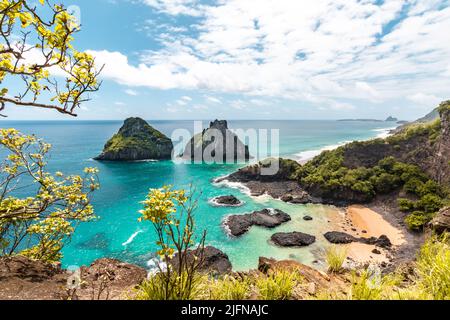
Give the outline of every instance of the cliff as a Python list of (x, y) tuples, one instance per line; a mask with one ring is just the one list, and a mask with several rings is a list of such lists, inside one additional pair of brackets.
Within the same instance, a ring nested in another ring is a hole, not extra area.
[(251, 157), (249, 153), (249, 149), (233, 132), (229, 130), (227, 121), (222, 121), (217, 120), (211, 122), (209, 128), (205, 130), (200, 134), (195, 135), (186, 146), (182, 156), (183, 159), (199, 161), (205, 161), (204, 155), (218, 161), (228, 162), (231, 161), (248, 161)]
[(118, 161), (156, 160), (164, 160), (172, 158), (173, 144), (169, 138), (157, 130), (150, 126), (147, 122), (140, 118), (128, 118), (124, 123), (117, 134), (116, 134), (107, 142), (101, 155), (95, 158), (95, 160)]

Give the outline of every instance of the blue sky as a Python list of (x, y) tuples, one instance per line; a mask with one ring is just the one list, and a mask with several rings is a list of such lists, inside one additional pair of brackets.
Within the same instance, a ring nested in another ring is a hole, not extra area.
[[(432, 0), (385, 1), (377, 0), (320, 0), (316, 1), (296, 0), (220, 0), (216, 1), (186, 0), (64, 0), (63, 3), (80, 13), (82, 30), (77, 36), (75, 44), (78, 49), (90, 51), (100, 64), (105, 64), (102, 89), (78, 111), (79, 119), (123, 119), (130, 116), (139, 116), (149, 119), (325, 119), (352, 118), (385, 118), (390, 115), (409, 120), (424, 115), (444, 99), (450, 99), (450, 37), (446, 30), (450, 30), (450, 1)], [(14, 109), (10, 106), (7, 113), (10, 119), (68, 119), (53, 112)]]

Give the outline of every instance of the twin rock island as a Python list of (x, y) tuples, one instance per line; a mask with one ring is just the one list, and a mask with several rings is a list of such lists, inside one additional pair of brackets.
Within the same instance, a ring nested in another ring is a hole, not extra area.
[[(165, 135), (151, 126), (144, 120), (140, 118), (130, 118), (125, 120), (123, 125), (118, 132), (106, 144), (102, 153), (94, 159), (100, 161), (130, 161), (153, 160), (167, 160), (171, 159), (174, 151), (174, 146), (170, 138)], [(222, 156), (224, 162), (231, 160), (235, 161), (239, 160), (248, 161), (251, 157), (249, 153), (249, 149), (228, 127), (227, 121), (222, 121), (217, 120), (211, 122), (209, 128), (194, 136), (187, 144), (181, 157), (182, 159), (194, 161), (202, 161), (205, 150), (213, 158)]]

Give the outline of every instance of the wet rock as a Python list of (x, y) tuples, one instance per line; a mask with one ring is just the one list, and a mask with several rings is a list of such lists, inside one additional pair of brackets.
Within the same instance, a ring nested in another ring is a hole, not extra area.
[(298, 232), (292, 232), (290, 233), (277, 233), (275, 234), (271, 237), (271, 241), (275, 243), (277, 245), (283, 247), (299, 247), (308, 246), (312, 244), (316, 241), (316, 237), (304, 233)]
[(304, 219), (302, 220), (307, 221), (311, 221), (314, 219), (310, 216), (306, 216), (302, 218)]
[(230, 234), (237, 237), (242, 235), (249, 231), (252, 226), (259, 226), (267, 228), (274, 228), (278, 226), (291, 220), (291, 217), (286, 213), (280, 210), (275, 210), (265, 209), (261, 211), (256, 211), (250, 214), (240, 215), (234, 215), (227, 217), (224, 223), (225, 227), (229, 230)]
[(228, 195), (230, 196), (220, 196), (213, 199), (212, 200), (213, 203), (216, 204), (226, 206), (238, 206), (242, 205), (242, 202), (234, 196), (232, 195)]

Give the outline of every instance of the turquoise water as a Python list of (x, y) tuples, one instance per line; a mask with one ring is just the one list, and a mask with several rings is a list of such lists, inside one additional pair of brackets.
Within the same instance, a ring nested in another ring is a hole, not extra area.
[[(145, 266), (155, 249), (153, 233), (150, 224), (138, 222), (138, 212), (149, 188), (157, 188), (167, 184), (180, 188), (186, 188), (192, 183), (202, 192), (196, 217), (199, 230), (208, 230), (207, 244), (220, 248), (228, 254), (236, 270), (247, 270), (256, 266), (260, 256), (273, 257), (278, 259), (291, 258), (311, 265), (325, 243), (322, 234), (327, 228), (336, 210), (330, 207), (310, 205), (291, 205), (266, 197), (254, 198), (250, 197), (240, 190), (211, 183), (216, 178), (231, 173), (237, 169), (238, 165), (210, 165), (176, 164), (171, 161), (154, 162), (102, 163), (93, 161), (92, 158), (100, 153), (104, 144), (121, 126), (121, 121), (14, 122), (2, 120), (0, 124), (1, 128), (12, 127), (29, 134), (35, 134), (53, 145), (48, 169), (53, 172), (80, 173), (85, 166), (97, 166), (100, 170), (101, 189), (95, 194), (93, 201), (98, 220), (80, 225), (71, 241), (64, 249), (63, 263), (64, 267), (86, 265), (101, 257), (112, 257)], [(231, 121), (228, 125), (232, 128), (280, 129), (280, 155), (296, 159), (316, 154), (322, 149), (348, 141), (369, 139), (380, 134), (386, 129), (392, 127), (392, 123), (319, 121)], [(238, 239), (229, 238), (222, 227), (222, 220), (229, 214), (241, 214), (264, 208), (278, 208), (292, 215), (293, 221), (280, 227), (275, 231), (302, 231), (318, 236), (317, 243), (308, 248), (294, 249), (282, 249), (269, 244), (268, 240), (274, 231), (254, 227), (249, 233)], [(237, 208), (214, 207), (207, 201), (217, 195), (232, 194), (246, 202), (244, 206)], [(174, 129), (183, 128), (192, 131), (193, 121), (149, 121), (152, 125), (170, 137)], [(314, 222), (303, 222), (303, 215), (310, 215), (314, 217)]]

